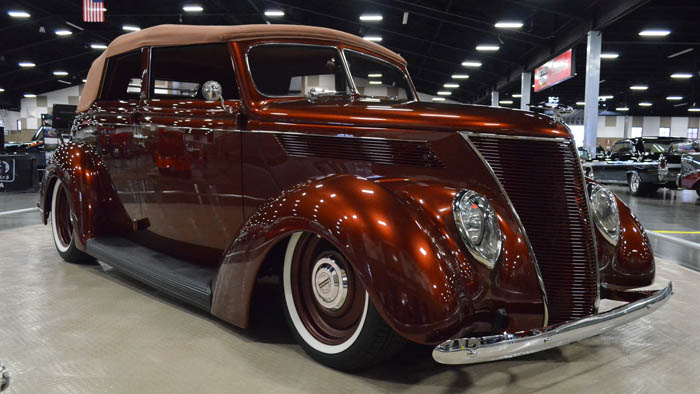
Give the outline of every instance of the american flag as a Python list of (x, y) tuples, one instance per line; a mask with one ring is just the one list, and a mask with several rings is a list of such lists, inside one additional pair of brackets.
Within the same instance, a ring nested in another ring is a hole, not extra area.
[(83, 22), (104, 22), (104, 0), (83, 0)]

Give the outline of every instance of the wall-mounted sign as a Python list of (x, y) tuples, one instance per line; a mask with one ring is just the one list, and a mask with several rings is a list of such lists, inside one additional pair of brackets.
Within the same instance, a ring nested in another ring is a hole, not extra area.
[(534, 75), (535, 83), (534, 91), (538, 92), (562, 82), (574, 76), (573, 57), (573, 49), (570, 49), (565, 52), (535, 69)]
[(0, 183), (8, 182), (9, 183), (14, 182), (15, 178), (15, 163), (14, 159), (2, 158), (4, 159), (0, 159)]

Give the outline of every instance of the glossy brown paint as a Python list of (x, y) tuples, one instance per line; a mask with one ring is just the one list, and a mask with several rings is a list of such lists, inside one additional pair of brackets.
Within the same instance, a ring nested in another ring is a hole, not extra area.
[[(265, 98), (254, 90), (245, 60), (246, 49), (261, 41), (233, 42), (230, 46), (242, 101), (227, 101), (231, 113), (221, 108), (220, 103), (143, 99), (136, 102), (96, 103), (80, 117), (75, 138), (84, 142), (61, 147), (47, 170), (48, 178), (59, 177), (68, 185), (76, 216), (80, 250), (88, 238), (116, 232), (195, 263), (221, 265), (214, 286), (212, 313), (238, 326), (247, 327), (255, 281), (268, 253), (297, 231), (307, 231), (324, 237), (343, 253), (367, 289), (378, 311), (398, 333), (418, 343), (436, 343), (457, 335), (524, 330), (543, 326), (545, 318), (544, 294), (523, 233), (512, 210), (486, 166), (455, 131), (464, 130), (491, 134), (570, 138), (567, 128), (549, 118), (528, 112), (473, 106), (420, 103), (362, 102), (356, 98), (310, 103), (302, 98)], [(441, 167), (381, 164), (367, 160), (321, 157), (295, 157), (287, 154), (276, 136), (296, 134), (409, 141), (426, 144), (445, 166)], [(503, 252), (494, 270), (488, 270), (470, 255), (457, 234), (452, 216), (453, 194), (466, 187), (485, 195), (494, 205), (504, 233)], [(642, 227), (622, 208), (623, 238), (630, 246), (617, 250), (616, 264), (606, 264), (610, 284), (618, 280), (618, 273), (644, 276), (642, 266), (654, 263), (634, 250), (649, 253), (648, 242), (633, 235)], [(129, 132), (132, 137), (119, 136), (128, 145), (125, 156), (116, 158), (99, 148), (100, 141), (85, 130), (116, 136)], [(151, 225), (147, 230), (132, 231), (133, 221), (147, 218)], [(45, 181), (42, 201), (45, 214), (52, 183)], [(600, 261), (616, 251), (599, 248)], [(334, 46), (333, 42), (309, 40), (302, 42)]]

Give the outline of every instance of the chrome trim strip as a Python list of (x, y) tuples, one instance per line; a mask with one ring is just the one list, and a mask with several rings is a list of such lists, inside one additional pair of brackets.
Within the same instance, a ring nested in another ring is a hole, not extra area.
[(552, 142), (560, 142), (558, 143), (569, 141), (570, 139), (566, 137), (545, 137), (523, 136), (505, 135), (489, 133), (484, 133), (465, 131), (459, 131), (459, 133), (465, 136), (471, 136), (473, 135), (477, 137), (490, 138), (504, 139), (525, 140), (541, 141)]
[(475, 134), (477, 133), (463, 132), (459, 132), (459, 133), (482, 162), (488, 170), (490, 174), (498, 186), (501, 193), (510, 208), (513, 215), (522, 233), (531, 256), (532, 256), (535, 269), (543, 296), (544, 312), (543, 327), (547, 327), (549, 317), (547, 296), (542, 275), (538, 264), (537, 259), (528, 237), (524, 226), (520, 218), (503, 186), (490, 165), (473, 143), (467, 135)]
[[(516, 333), (507, 333), (490, 336), (454, 339), (444, 342), (436, 347), (432, 353), (433, 357), (437, 362), (445, 364), (470, 364), (511, 358), (533, 353), (557, 347), (598, 335), (617, 327), (647, 315), (662, 306), (672, 295), (672, 284), (670, 281), (666, 287), (653, 293), (649, 296), (608, 311), (541, 330), (533, 330)], [(645, 293), (636, 292), (641, 295)]]
[(365, 136), (357, 136), (349, 134), (337, 135), (297, 132), (284, 131), (264, 130), (241, 130), (241, 132), (248, 133), (272, 134), (293, 135), (320, 137), (345, 138), (388, 141), (412, 142), (413, 143), (430, 143), (426, 140), (420, 140), (392, 138), (381, 137)]

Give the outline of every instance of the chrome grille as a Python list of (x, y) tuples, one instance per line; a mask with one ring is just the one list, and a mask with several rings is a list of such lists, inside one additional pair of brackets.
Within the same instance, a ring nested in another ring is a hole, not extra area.
[(597, 267), (594, 241), (584, 189), (585, 183), (581, 173), (579, 160), (573, 142), (558, 140), (535, 140), (469, 136), (470, 139), (492, 168), (498, 179), (502, 184), (522, 222), (535, 254), (542, 276), (547, 296), (550, 325), (584, 317), (594, 313), (598, 289)]

